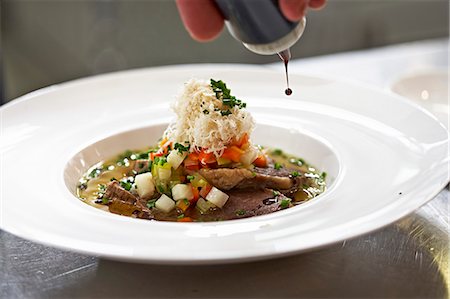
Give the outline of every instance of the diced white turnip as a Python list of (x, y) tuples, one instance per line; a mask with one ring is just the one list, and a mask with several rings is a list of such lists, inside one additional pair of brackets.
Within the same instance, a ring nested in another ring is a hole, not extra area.
[(160, 210), (166, 213), (167, 213), (174, 209), (175, 207), (175, 203), (171, 198), (164, 194), (155, 202), (155, 207)]
[(172, 195), (175, 201), (177, 201), (183, 199), (192, 200), (194, 197), (191, 186), (184, 184), (176, 184), (172, 189)]
[(155, 187), (152, 174), (149, 172), (145, 173), (144, 173), (136, 175), (135, 180), (134, 186), (135, 190), (139, 196), (140, 198), (147, 199), (152, 197), (155, 191)]
[(213, 187), (206, 197), (205, 199), (218, 207), (222, 208), (225, 204), (227, 201), (229, 197), (228, 195), (215, 187)]
[(181, 164), (187, 155), (187, 152), (181, 153), (177, 150), (172, 150), (167, 157), (167, 162), (170, 163), (173, 169), (177, 169)]

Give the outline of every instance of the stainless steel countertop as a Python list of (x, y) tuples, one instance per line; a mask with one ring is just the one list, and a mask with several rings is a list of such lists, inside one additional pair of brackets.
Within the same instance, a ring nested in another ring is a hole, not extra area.
[[(449, 256), (449, 191), (447, 186), (433, 200), (411, 215), (378, 231), (315, 251), (278, 259), (238, 264), (207, 266), (167, 266), (136, 264), (113, 261), (64, 251), (33, 243), (0, 230), (0, 298), (122, 298), (137, 297), (160, 298), (262, 298), (324, 297), (383, 298), (449, 298), (450, 277)], [(427, 62), (426, 67), (448, 68), (448, 42), (443, 40), (402, 45), (379, 49), (294, 61), (291, 65), (291, 71), (333, 74), (333, 68), (338, 71), (341, 65), (346, 65), (346, 72), (359, 80), (385, 88), (391, 79), (408, 70), (408, 61), (416, 66), (417, 59)], [(348, 67), (366, 65), (351, 72)]]

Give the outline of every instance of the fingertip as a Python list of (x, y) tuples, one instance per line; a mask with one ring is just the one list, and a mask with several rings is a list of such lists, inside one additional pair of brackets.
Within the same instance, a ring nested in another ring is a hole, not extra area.
[(314, 9), (319, 9), (323, 7), (324, 5), (325, 7), (326, 0), (310, 0), (308, 6)]
[(177, 0), (176, 3), (182, 20), (188, 32), (194, 40), (205, 42), (215, 39), (219, 35), (222, 30), (224, 25), (224, 21), (223, 17), (213, 1), (209, 0)]
[(288, 20), (293, 21), (298, 21), (304, 17), (307, 5), (307, 1), (305, 0), (280, 0), (279, 3), (280, 10), (281, 10), (283, 14)]

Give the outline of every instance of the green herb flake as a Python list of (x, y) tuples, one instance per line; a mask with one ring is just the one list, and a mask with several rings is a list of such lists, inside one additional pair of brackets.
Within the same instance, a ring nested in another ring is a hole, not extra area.
[(278, 191), (274, 190), (272, 190), (273, 196), (277, 197), (278, 196), (282, 194)]
[(291, 176), (293, 177), (297, 177), (301, 174), (297, 171), (295, 171), (291, 173)]
[[(210, 84), (212, 88), (216, 95), (216, 99), (222, 100), (222, 104), (231, 108), (235, 107), (236, 106), (240, 109), (241, 109), (246, 107), (246, 103), (242, 102), (241, 100), (236, 98), (236, 97), (231, 95), (231, 90), (227, 88), (226, 84), (222, 81), (220, 80), (216, 81), (212, 79), (211, 78), (210, 83)], [(222, 110), (221, 114), (225, 117)], [(231, 111), (229, 114), (225, 114), (227, 115), (231, 114)]]
[(155, 157), (154, 162), (152, 162), (156, 165), (162, 166), (167, 163), (167, 158), (165, 157)]
[(284, 153), (283, 152), (281, 149), (274, 149), (272, 152), (273, 155), (280, 156)]
[(322, 180), (325, 180), (327, 176), (327, 173), (326, 172), (322, 172), (320, 176)]
[(246, 214), (246, 211), (242, 209), (241, 210), (237, 210), (236, 212), (236, 216), (242, 216)]
[(153, 200), (148, 200), (146, 206), (150, 209), (154, 208), (155, 206), (155, 202), (156, 204), (157, 199), (151, 199)]
[(180, 153), (187, 152), (188, 152), (190, 147), (189, 145), (185, 146), (183, 146), (183, 145), (179, 143), (175, 143), (174, 148), (174, 149), (179, 151)]
[(165, 190), (163, 186), (161, 185), (159, 185), (157, 186), (159, 193), (164, 194)]
[(96, 178), (97, 177), (101, 174), (102, 170), (102, 168), (96, 168), (92, 170), (88, 175), (88, 177), (92, 178)]
[(132, 187), (132, 183), (130, 182), (121, 180), (120, 183), (119, 181), (121, 187), (128, 191), (130, 191)]
[(279, 170), (284, 167), (279, 163), (275, 163), (274, 166), (274, 168), (277, 170)]
[(181, 214), (177, 216), (177, 219), (181, 219), (185, 217), (185, 215), (183, 214)]
[(109, 203), (109, 199), (105, 197), (104, 196), (101, 200), (102, 204), (106, 204), (105, 205)]
[(193, 175), (187, 175), (186, 177), (189, 181), (193, 181), (195, 178), (195, 176)]
[(285, 209), (289, 207), (291, 201), (288, 199), (283, 199), (280, 204), (280, 208), (283, 209)]
[(221, 110), (220, 112), (222, 116), (227, 116), (233, 113), (229, 110)]
[(106, 185), (102, 184), (98, 184), (98, 190), (102, 192), (105, 192), (106, 190)]
[(256, 177), (257, 176), (256, 172), (252, 171), (252, 173), (251, 171), (252, 177)]
[(188, 199), (186, 198), (184, 198), (183, 201), (185, 205), (190, 205), (190, 203)]

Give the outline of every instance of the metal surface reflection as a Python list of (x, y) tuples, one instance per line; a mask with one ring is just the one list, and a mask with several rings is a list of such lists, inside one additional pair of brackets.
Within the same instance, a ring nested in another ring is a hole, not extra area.
[(448, 189), (443, 189), (435, 199), (413, 214), (379, 231), (316, 251), (284, 258), (250, 263), (209, 266), (161, 266), (116, 262), (62, 251), (33, 243), (0, 231), (0, 298), (18, 297), (84, 298), (127, 297), (168, 298), (229, 298), (260, 297), (270, 298), (291, 297), (359, 297), (402, 298), (448, 298), (449, 280), (448, 250), (449, 246)]

